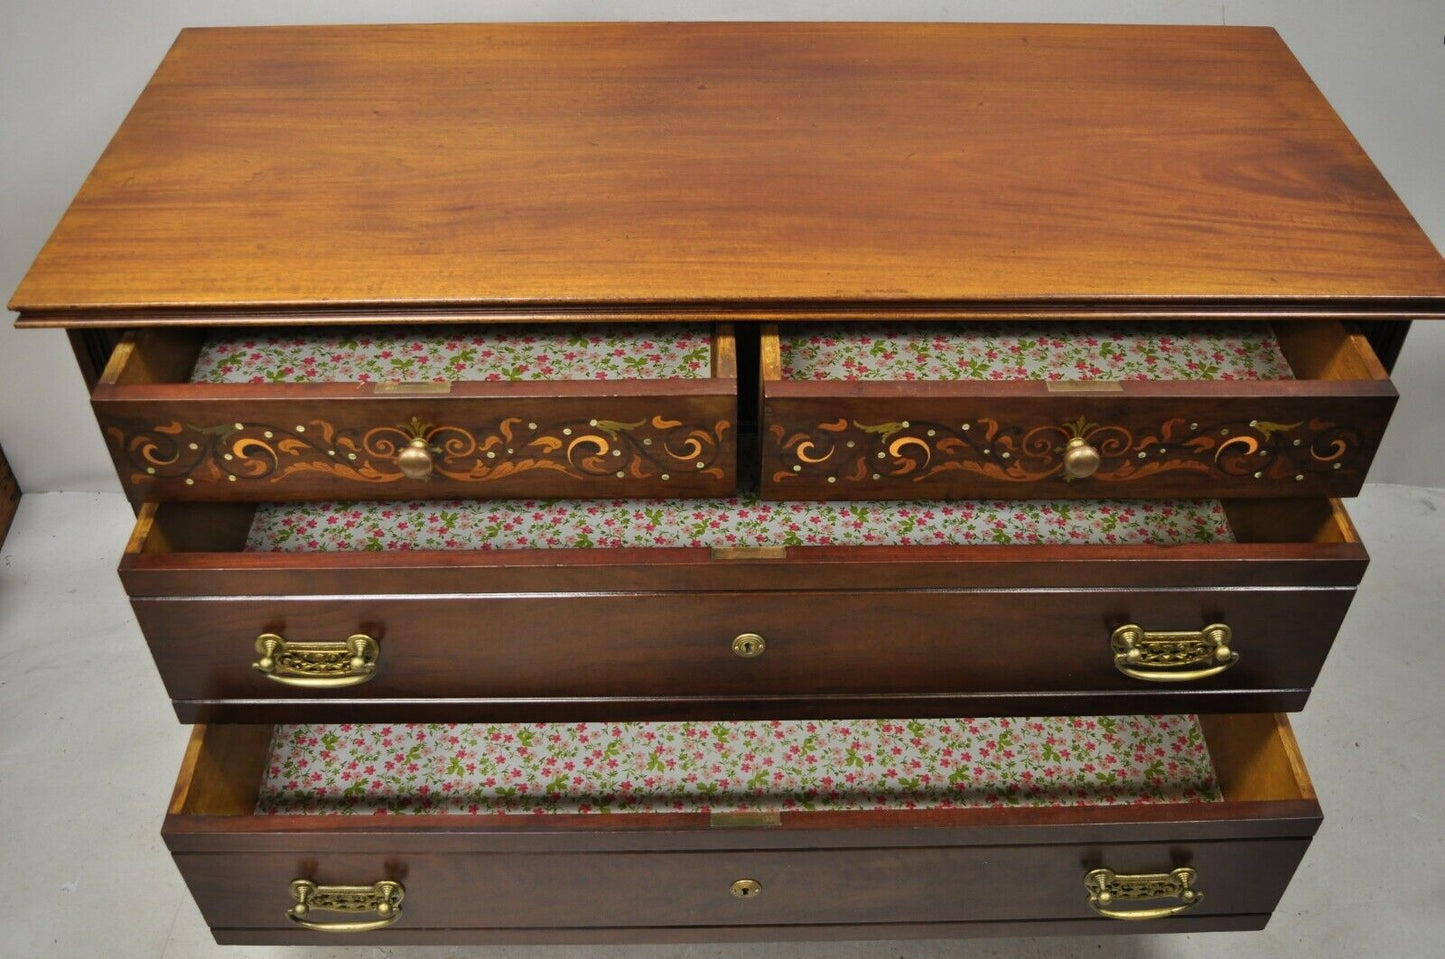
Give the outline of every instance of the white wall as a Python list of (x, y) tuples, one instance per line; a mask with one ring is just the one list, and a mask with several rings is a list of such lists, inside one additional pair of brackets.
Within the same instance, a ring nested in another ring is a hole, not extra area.
[[(1217, 0), (956, 2), (916, 0), (786, 0), (695, 3), (635, 0), (498, 0), (470, 3), (435, 0), (159, 0), (130, 4), (114, 0), (0, 0), (0, 273), (0, 295), (7, 298), (179, 29), (184, 26), (330, 22), (593, 19), (879, 19), (1221, 23), (1275, 25), (1439, 248), (1445, 245), (1445, 6), (1440, 0)], [(118, 489), (62, 332), (18, 332), (0, 321), (0, 441), (25, 491)], [(1395, 377), (1403, 398), (1371, 476), (1374, 481), (1445, 487), (1445, 417), (1434, 414), (1445, 405), (1445, 323), (1417, 323)]]

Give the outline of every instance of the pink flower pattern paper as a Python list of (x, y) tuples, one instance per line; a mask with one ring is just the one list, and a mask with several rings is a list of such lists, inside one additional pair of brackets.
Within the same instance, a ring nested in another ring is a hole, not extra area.
[(932, 381), (943, 380), (1276, 380), (1293, 378), (1290, 368), (1269, 325), (1202, 323), (1145, 324), (1116, 322), (1077, 324), (983, 323), (945, 325), (853, 323), (785, 327), (780, 338), (783, 378), (803, 380)]
[(994, 501), (779, 503), (739, 497), (709, 500), (497, 500), (263, 504), (257, 510), (245, 549), (252, 551), (289, 552), (369, 550), (485, 550), (541, 548), (690, 547), (1093, 544), (1101, 545), (1230, 542), (1233, 538), (1223, 507), (1218, 501)]
[(204, 345), (191, 375), (192, 382), (227, 383), (530, 381), (708, 378), (711, 370), (711, 334), (706, 325), (666, 325), (355, 327), (308, 329), (243, 329), (213, 334)]
[(1193, 716), (533, 724), (280, 725), (275, 728), (256, 810), (263, 814), (505, 814), (844, 810), (1133, 804), (1218, 801), (1221, 797), (1201, 729)]

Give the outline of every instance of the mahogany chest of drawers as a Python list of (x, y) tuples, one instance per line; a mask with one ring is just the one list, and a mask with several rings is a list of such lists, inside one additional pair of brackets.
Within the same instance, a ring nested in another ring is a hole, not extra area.
[(1260, 929), (1305, 853), (1322, 814), (1284, 713), (1304, 707), (1369, 561), (1340, 498), (1358, 493), (1397, 399), (1388, 371), (1410, 321), (1445, 314), (1445, 264), (1272, 30), (904, 24), (588, 24), (213, 29), (182, 33), (13, 297), (21, 326), (67, 329), (121, 481), (139, 514), (119, 572), (180, 721), (196, 725), (163, 832), (217, 941), (414, 943), (658, 941)]

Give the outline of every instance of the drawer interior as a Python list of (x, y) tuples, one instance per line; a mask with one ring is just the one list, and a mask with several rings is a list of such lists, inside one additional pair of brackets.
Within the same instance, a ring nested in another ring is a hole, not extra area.
[(735, 377), (735, 348), (730, 326), (701, 324), (643, 325), (469, 325), (422, 326), (286, 327), (196, 329), (147, 329), (128, 332), (117, 346), (100, 382), (116, 386), (174, 383), (229, 384), (528, 382), (703, 379)]
[(1099, 717), (528, 724), (277, 725), (273, 732), (256, 811), (269, 814), (432, 812), (450, 814), (504, 813), (715, 812), (1130, 804), (1221, 800), (1207, 747), (1194, 716)]
[(739, 497), (713, 500), (598, 501), (586, 500), (526, 501), (489, 500), (383, 503), (214, 504), (208, 503), (145, 504), (126, 553), (468, 551), (535, 549), (679, 548), (748, 549), (845, 546), (1158, 545), (1253, 543), (1358, 543), (1358, 538), (1342, 506), (1333, 500), (1263, 501), (1072, 501), (777, 503)]
[(793, 325), (763, 330), (763, 377), (768, 380), (909, 382), (916, 381), (1113, 381), (1128, 380), (1243, 381), (1387, 379), (1365, 336), (1335, 321), (1304, 321), (1295, 323), (1182, 321), (1169, 323), (1113, 322), (1061, 323), (878, 324), (865, 322)]
[(174, 793), (171, 814), (196, 816), (450, 814), (494, 819), (552, 813), (573, 820), (624, 811), (643, 818), (743, 812), (789, 814), (891, 810), (954, 810), (961, 817), (989, 808), (1241, 803), (1314, 799), (1312, 787), (1285, 717), (1271, 714), (1191, 716), (751, 722), (336, 726), (197, 726)]

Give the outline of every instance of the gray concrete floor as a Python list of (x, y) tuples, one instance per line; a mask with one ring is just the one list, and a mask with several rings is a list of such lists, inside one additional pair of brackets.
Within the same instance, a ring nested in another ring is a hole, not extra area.
[(0, 831), (0, 956), (205, 957), (332, 956), (665, 957), (1028, 957), (1109, 956), (1113, 959), (1157, 957), (1391, 957), (1441, 955), (1445, 942), (1445, 711), (1440, 708), (1445, 656), (1440, 627), (1445, 606), (1445, 491), (1372, 485), (1350, 507), (1374, 561), (1309, 706), (1294, 723), (1325, 810), (1325, 823), (1266, 932), (1256, 933), (1061, 939), (740, 946), (449, 949), (221, 948), (214, 945), (157, 835), (187, 733), (174, 718), (113, 570), (132, 518), (119, 494), (51, 494), (26, 497), (0, 559), (0, 804), (6, 827)]

